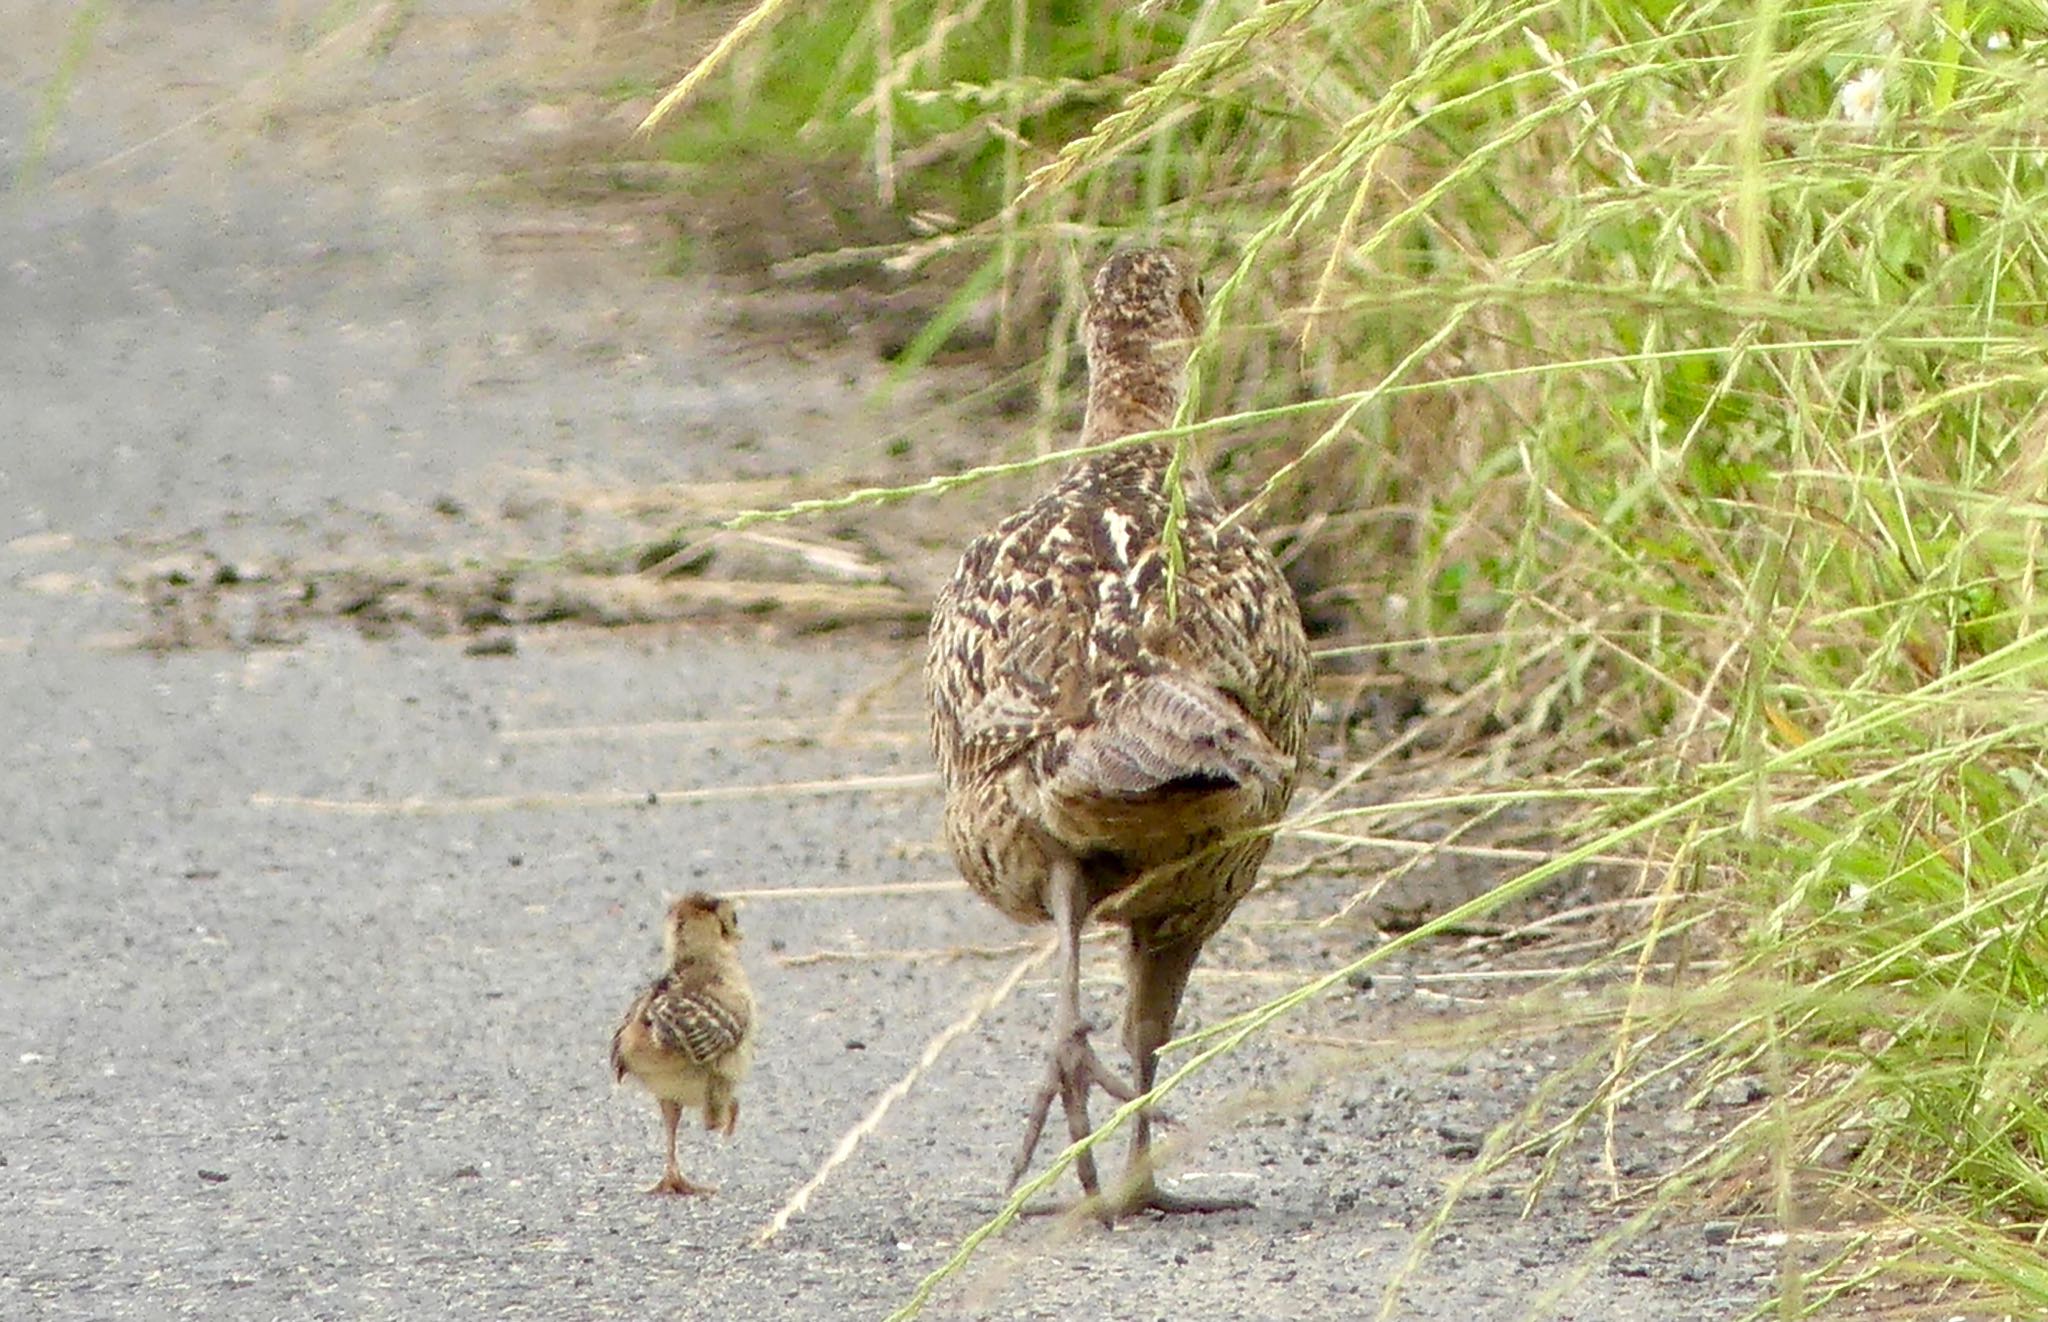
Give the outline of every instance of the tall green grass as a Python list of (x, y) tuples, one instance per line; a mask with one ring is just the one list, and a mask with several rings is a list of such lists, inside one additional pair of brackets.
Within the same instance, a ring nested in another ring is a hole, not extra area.
[[(1515, 783), (1586, 804), (1560, 830), (1575, 858), (1634, 851), (1650, 916), (1602, 959), (1620, 976), (1592, 1016), (1606, 1027), (1591, 1094), (1496, 1137), (1488, 1161), (1556, 1150), (1668, 1073), (1762, 1076), (1772, 1100), (1640, 1196), (1653, 1211), (1714, 1194), (1825, 1253), (1787, 1252), (1776, 1313), (1802, 1316), (1904, 1274), (1930, 1299), (1969, 1297), (2030, 1317), (2048, 1313), (2040, 1246), (2048, 1198), (2048, 560), (2048, 9), (2039, 4), (1610, 0), (1227, 0), (1137, 9), (978, 0), (770, 4), (688, 94), (674, 151), (750, 133), (862, 160), (877, 191), (922, 220), (892, 257), (902, 269), (966, 253), (1002, 293), (1018, 335), (1040, 334), (1048, 417), (1066, 388), (1078, 271), (1114, 239), (1177, 242), (1213, 272), (1193, 410), (1207, 454), (1256, 522), (1288, 540), (1331, 648), (1433, 638), (1465, 700), (1485, 706)], [(1320, 991), (1327, 979), (1205, 1033), (1197, 1060)], [(1286, 828), (1326, 843), (1353, 819), (1301, 817)], [(1557, 874), (1554, 860), (1467, 909), (1483, 909)], [(1714, 954), (1676, 983), (1648, 969)]]

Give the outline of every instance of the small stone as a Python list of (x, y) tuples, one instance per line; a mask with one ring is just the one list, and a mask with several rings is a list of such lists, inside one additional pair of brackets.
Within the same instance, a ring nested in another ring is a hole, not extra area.
[(308, 592), (317, 594), (325, 607), (340, 616), (355, 616), (367, 613), (398, 585), (393, 581), (355, 571), (343, 571), (332, 578), (308, 583)]
[(55, 533), (39, 533), (20, 536), (7, 542), (0, 548), (17, 555), (36, 555), (66, 550), (75, 544), (75, 539), (71, 534)]
[(208, 577), (209, 558), (202, 553), (194, 552), (161, 557), (145, 564), (140, 571), (144, 576), (176, 586), (185, 586)]
[[(100, 585), (89, 575), (52, 571), (20, 580), (20, 586), (39, 595), (56, 596), (87, 595), (98, 590)], [(164, 580), (180, 586), (190, 580), (170, 578)]]
[(541, 134), (557, 134), (565, 132), (574, 126), (574, 116), (568, 107), (560, 104), (543, 103), (532, 106), (521, 115), (520, 122), (523, 128), (530, 133)]
[(217, 1184), (227, 1182), (230, 1177), (227, 1173), (216, 1170), (202, 1168), (197, 1171), (198, 1178), (206, 1183)]
[(1712, 1093), (1712, 1100), (1717, 1105), (1725, 1107), (1739, 1107), (1749, 1105), (1768, 1096), (1768, 1091), (1761, 1080), (1753, 1076), (1739, 1076), (1724, 1080), (1715, 1087)]

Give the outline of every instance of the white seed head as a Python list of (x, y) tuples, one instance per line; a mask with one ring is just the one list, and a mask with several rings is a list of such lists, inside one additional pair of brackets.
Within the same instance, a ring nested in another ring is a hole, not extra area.
[(1863, 70), (1842, 86), (1839, 93), (1837, 107), (1841, 118), (1848, 123), (1860, 127), (1876, 126), (1883, 109), (1885, 76), (1881, 68), (1872, 67)]

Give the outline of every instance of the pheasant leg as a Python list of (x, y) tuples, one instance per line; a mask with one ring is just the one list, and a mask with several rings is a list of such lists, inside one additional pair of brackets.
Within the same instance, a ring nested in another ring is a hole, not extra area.
[(666, 1133), (667, 1156), (664, 1174), (661, 1180), (646, 1190), (649, 1195), (709, 1195), (716, 1193), (716, 1187), (691, 1182), (680, 1173), (676, 1157), (677, 1131), (682, 1110), (678, 1103), (664, 1099), (660, 1102)]
[[(1086, 919), (1086, 903), (1078, 867), (1069, 859), (1057, 863), (1050, 880), (1048, 900), (1060, 941), (1061, 981), (1046, 1077), (1035, 1096), (1008, 1185), (1013, 1187), (1029, 1165), (1055, 1097), (1061, 1100), (1071, 1141), (1079, 1141), (1094, 1131), (1087, 1107), (1089, 1090), (1098, 1088), (1122, 1102), (1139, 1095), (1105, 1066), (1088, 1042), (1090, 1027), (1080, 1009), (1080, 940)], [(1100, 1197), (1099, 1177), (1092, 1153), (1084, 1151), (1076, 1160), (1076, 1173), (1089, 1199)]]
[[(1148, 933), (1134, 928), (1127, 958), (1128, 1001), (1124, 1037), (1134, 1068), (1138, 1095), (1150, 1092), (1155, 1083), (1159, 1049), (1169, 1040), (1190, 973), (1200, 952), (1201, 942), (1187, 939), (1155, 944)], [(1250, 1199), (1180, 1194), (1159, 1188), (1150, 1154), (1151, 1126), (1157, 1117), (1147, 1109), (1136, 1116), (1128, 1166), (1112, 1200), (1112, 1214), (1119, 1217), (1146, 1210), (1167, 1214), (1209, 1213), (1252, 1208)]]

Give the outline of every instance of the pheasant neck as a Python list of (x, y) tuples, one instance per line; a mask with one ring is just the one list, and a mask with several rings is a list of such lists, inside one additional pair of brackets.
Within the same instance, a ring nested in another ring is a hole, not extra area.
[[(1172, 424), (1184, 387), (1184, 365), (1178, 362), (1163, 362), (1151, 356), (1132, 353), (1090, 355), (1090, 388), (1081, 439), (1083, 445), (1100, 444), (1139, 432), (1163, 429)], [(1172, 450), (1170, 443), (1161, 441), (1136, 448)]]

